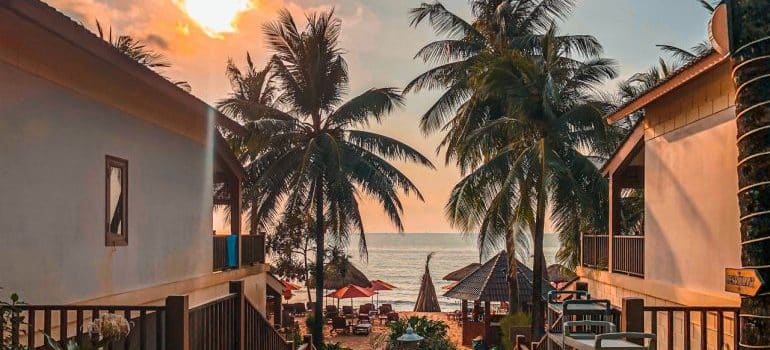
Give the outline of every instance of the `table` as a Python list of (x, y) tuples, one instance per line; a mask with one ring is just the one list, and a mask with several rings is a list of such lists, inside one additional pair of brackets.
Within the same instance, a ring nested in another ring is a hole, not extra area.
[(360, 334), (368, 335), (371, 332), (372, 326), (370, 323), (358, 323), (358, 324), (354, 326), (353, 333), (357, 335)]

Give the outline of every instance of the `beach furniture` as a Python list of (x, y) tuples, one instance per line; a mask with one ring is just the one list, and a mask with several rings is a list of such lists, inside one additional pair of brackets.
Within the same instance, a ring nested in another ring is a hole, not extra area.
[(355, 325), (353, 329), (353, 333), (356, 335), (369, 335), (371, 332), (372, 326), (370, 322), (359, 322), (359, 323)]
[(338, 334), (341, 332), (344, 334), (348, 332), (348, 325), (346, 319), (342, 317), (337, 316), (332, 318), (331, 331), (333, 333)]
[[(612, 349), (615, 350), (656, 350), (656, 335), (651, 333), (625, 332), (616, 332), (616, 327), (613, 323), (606, 321), (599, 321), (583, 320), (581, 321), (569, 321), (564, 323), (560, 343), (562, 348), (572, 348), (578, 350)], [(629, 341), (629, 339), (636, 339), (647, 340), (648, 345), (639, 344)], [(578, 328), (579, 332), (572, 332), (573, 328)], [(591, 331), (603, 330), (596, 333), (591, 332)]]
[(343, 312), (343, 316), (347, 317), (351, 317), (354, 316), (354, 311), (352, 306), (343, 306), (342, 309)]
[(370, 305), (372, 304), (364, 304), (359, 306), (358, 313), (360, 315), (367, 315), (368, 317), (370, 310), (371, 312)]
[(400, 320), (399, 319), (399, 314), (396, 312), (390, 312), (388, 315), (388, 317), (387, 322), (396, 321)]
[(306, 307), (304, 303), (297, 303), (293, 304), (293, 309), (294, 315), (301, 316), (302, 316), (306, 315), (307, 311)]
[(326, 305), (325, 309), (326, 317), (329, 318), (333, 318), (339, 316), (339, 311), (335, 305)]
[[(561, 342), (565, 328), (564, 324), (567, 322), (584, 321), (609, 322), (612, 314), (612, 307), (609, 300), (591, 299), (573, 299), (562, 302), (552, 297), (558, 294), (567, 294), (569, 293), (549, 292), (546, 331), (548, 337), (557, 343)], [(548, 342), (548, 350), (552, 349), (552, 342)]]

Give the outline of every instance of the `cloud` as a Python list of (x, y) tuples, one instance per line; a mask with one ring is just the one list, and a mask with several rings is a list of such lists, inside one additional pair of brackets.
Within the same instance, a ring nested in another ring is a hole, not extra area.
[(149, 34), (145, 37), (144, 41), (148, 43), (156, 46), (162, 49), (168, 49), (168, 43), (164, 38), (159, 35), (153, 34)]

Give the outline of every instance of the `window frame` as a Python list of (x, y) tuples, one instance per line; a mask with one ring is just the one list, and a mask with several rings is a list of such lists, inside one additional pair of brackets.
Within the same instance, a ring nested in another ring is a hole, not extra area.
[[(106, 155), (105, 160), (105, 246), (128, 246), (128, 160), (108, 155)], [(120, 168), (122, 173), (121, 182), (121, 193), (123, 197), (122, 201), (123, 205), (121, 230), (121, 234), (115, 234), (110, 231), (111, 212), (110, 207), (110, 199), (111, 189), (110, 172), (111, 168)]]

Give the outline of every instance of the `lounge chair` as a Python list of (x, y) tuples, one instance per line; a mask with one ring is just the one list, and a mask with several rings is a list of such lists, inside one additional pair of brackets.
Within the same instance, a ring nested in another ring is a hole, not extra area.
[(396, 312), (390, 312), (388, 315), (387, 323), (397, 321), (399, 320), (399, 314)]
[(343, 306), (342, 312), (343, 310), (343, 316), (354, 316), (354, 311), (352, 306)]
[(332, 327), (331, 332), (337, 334), (341, 333), (345, 335), (348, 331), (347, 323), (345, 319), (342, 317), (337, 316), (332, 318)]
[(304, 303), (294, 303), (293, 306), (294, 315), (304, 316), (306, 315), (307, 311), (306, 307)]
[(335, 305), (326, 305), (326, 317), (329, 318), (333, 318), (339, 316), (339, 311)]
[(306, 302), (307, 312), (312, 313), (314, 313), (315, 307), (315, 302)]

